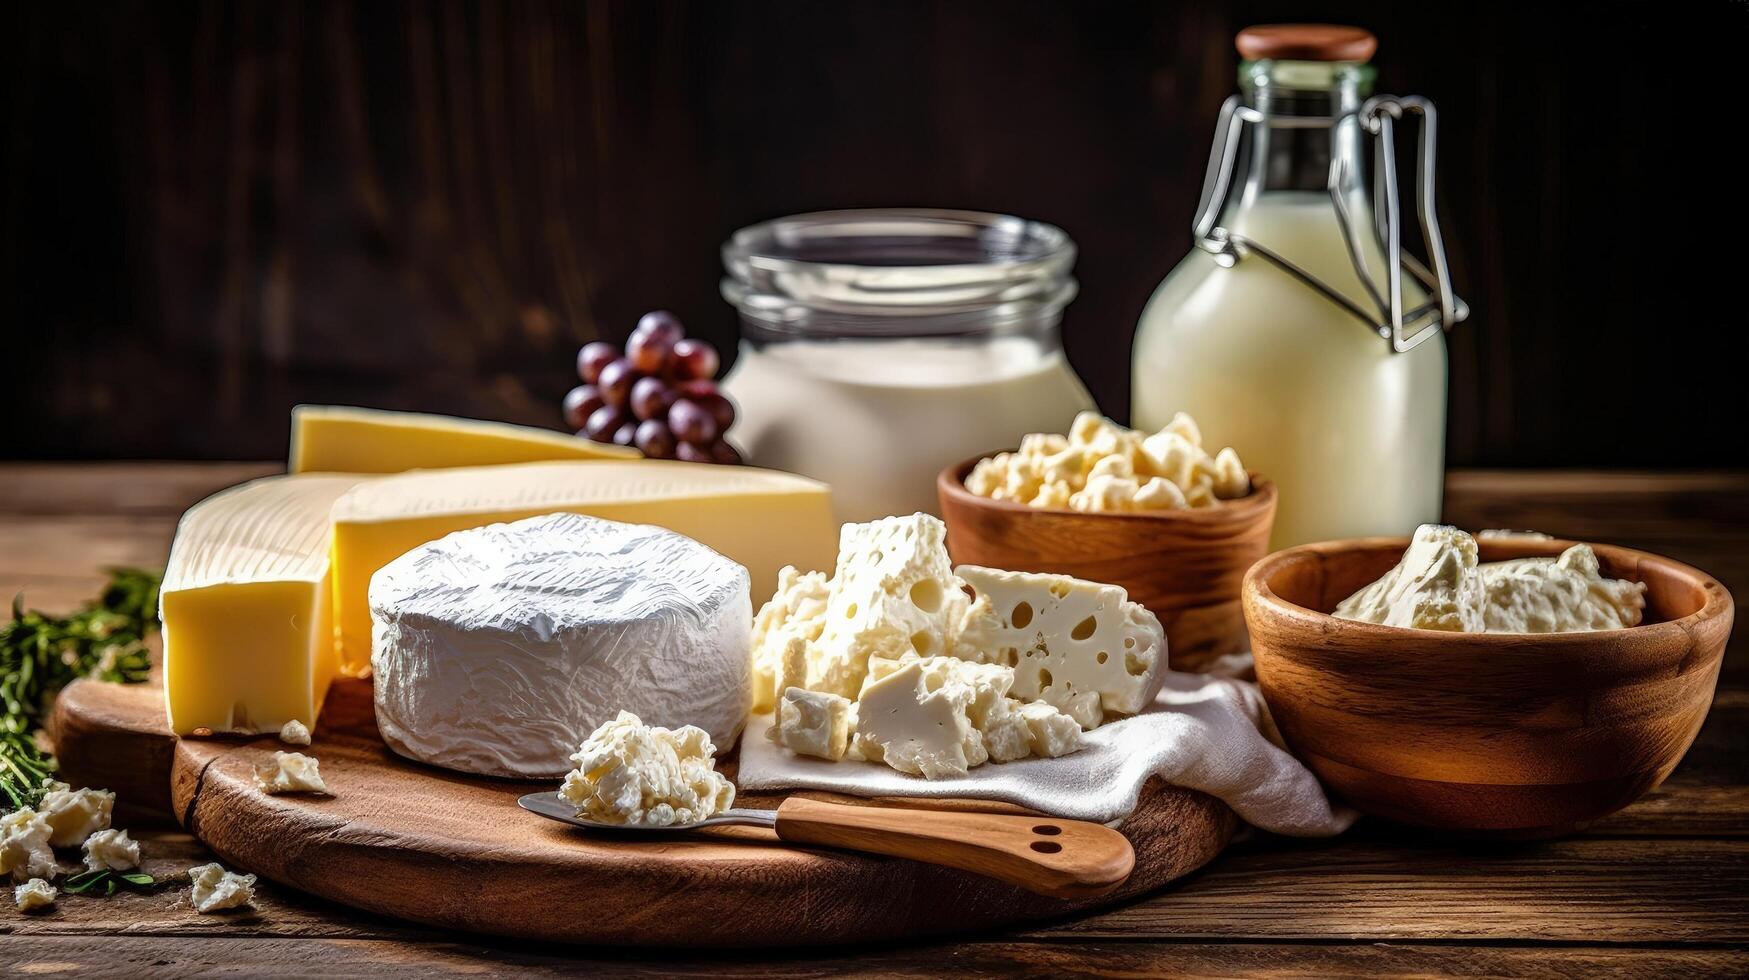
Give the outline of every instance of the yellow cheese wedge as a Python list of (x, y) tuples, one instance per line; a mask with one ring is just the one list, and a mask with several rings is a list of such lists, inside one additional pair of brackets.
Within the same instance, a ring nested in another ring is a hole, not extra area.
[(363, 478), (345, 473), (266, 477), (223, 491), (196, 504), (180, 520), (160, 593), (167, 710), (172, 731), (183, 735), (202, 728), (217, 731), (269, 732), (294, 719), (311, 728), (337, 667), (330, 574), (330, 511), (334, 502)]
[(395, 473), (412, 470), (560, 460), (640, 459), (642, 455), (635, 449), (599, 443), (553, 431), (524, 426), (435, 415), (347, 407), (302, 405), (293, 409), (289, 471), (294, 472)]
[(806, 569), (833, 567), (839, 531), (826, 485), (787, 473), (746, 467), (640, 460), (581, 463), (544, 463), (410, 472), (361, 483), (334, 504), (334, 588), (343, 670), (354, 675), (368, 673), (371, 649), (371, 622), (367, 600), (371, 576), (383, 566), (413, 548), (456, 531), (556, 512), (571, 512), (624, 522), (656, 525), (690, 537), (749, 568), (754, 602), (761, 602), (775, 587), (778, 570), (787, 563)]

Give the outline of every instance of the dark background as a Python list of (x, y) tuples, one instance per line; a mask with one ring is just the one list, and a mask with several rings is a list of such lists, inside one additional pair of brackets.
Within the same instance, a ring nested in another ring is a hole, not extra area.
[(1109, 414), (1127, 416), (1130, 336), (1145, 298), (1184, 253), (1217, 106), (1236, 86), (1232, 33), (1250, 23), (1305, 19), (1359, 23), (1380, 35), (1380, 90), (1428, 95), (1442, 110), (1441, 208), (1456, 284), (1475, 312), (1452, 336), (1449, 460), (1454, 465), (1749, 466), (1742, 287), (1749, 193), (1739, 150), (1749, 11), (1742, 3), (1447, 4), (984, 2), (624, 2), (561, 4), (388, 3), (16, 4), (0, 16), (5, 129), (0, 296), (7, 382), (0, 386), (0, 455), (8, 457), (275, 457), (285, 452), (287, 408), (300, 400), (408, 408), (554, 425), (579, 342), (622, 338), (645, 309), (669, 307), (728, 353), (737, 325), (717, 293), (720, 244), (734, 228), (781, 214), (847, 206), (924, 205), (1005, 211), (1062, 225), (1080, 244), (1081, 295), (1064, 320), (1069, 356)]

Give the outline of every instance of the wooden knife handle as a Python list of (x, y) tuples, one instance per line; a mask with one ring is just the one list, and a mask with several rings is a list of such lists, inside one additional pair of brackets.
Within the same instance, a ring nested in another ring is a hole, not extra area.
[(1037, 893), (1060, 898), (1096, 897), (1114, 890), (1131, 874), (1135, 857), (1127, 837), (1098, 823), (1045, 817), (837, 804), (791, 796), (782, 803), (776, 813), (776, 834), (785, 841), (881, 854), (946, 866), (994, 878)]

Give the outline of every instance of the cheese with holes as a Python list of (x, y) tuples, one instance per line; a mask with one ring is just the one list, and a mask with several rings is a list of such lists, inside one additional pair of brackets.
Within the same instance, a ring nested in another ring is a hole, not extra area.
[(1337, 617), (1390, 626), (1459, 632), (1481, 632), (1484, 628), (1484, 589), (1478, 569), (1478, 550), (1475, 540), (1466, 532), (1450, 526), (1428, 524), (1419, 526), (1399, 563), (1379, 579), (1339, 603), (1332, 614)]
[(634, 449), (598, 443), (559, 432), (525, 426), (436, 415), (338, 406), (299, 405), (293, 409), (289, 468), (291, 472), (395, 473), (412, 470), (565, 460), (636, 459), (642, 455)]
[[(910, 655), (898, 660), (877, 660), (857, 706), (856, 748), (866, 760), (885, 763), (896, 770), (933, 779), (966, 775), (968, 769), (989, 761), (1004, 762), (1033, 755), (1050, 756), (1067, 754), (1079, 748), (1079, 726), (1048, 706), (1028, 706), (1007, 696), (1016, 678), (1012, 669), (994, 664), (981, 664), (943, 656), (920, 658)], [(1069, 728), (1075, 729), (1075, 736), (1064, 738)]]
[(967, 602), (953, 575), (945, 547), (945, 525), (935, 517), (921, 513), (843, 526), (836, 566), (820, 634), (810, 648), (806, 688), (855, 699), (862, 687), (870, 658), (928, 657), (944, 655)]
[(788, 564), (817, 568), (830, 558), (837, 530), (826, 485), (789, 474), (749, 467), (638, 460), (583, 463), (540, 463), (413, 472), (363, 482), (334, 504), (334, 587), (343, 663), (352, 671), (367, 671), (371, 654), (371, 623), (367, 598), (372, 574), (409, 550), (453, 532), (563, 511), (664, 528), (692, 538), (747, 568), (762, 596), (776, 583), (779, 569)]
[(750, 600), (747, 569), (687, 537), (661, 528), (560, 513), (461, 531), (409, 551), (377, 572), (370, 588), (370, 616), (375, 626), (374, 689), (378, 727), (387, 745), (408, 758), (461, 771), (499, 776), (558, 776), (583, 738), (625, 709), (665, 727), (698, 726), (720, 745), (733, 744), (749, 709)]
[(185, 735), (198, 729), (253, 733), (278, 731), (290, 720), (311, 727), (337, 668), (333, 629), (330, 512), (333, 503), (362, 479), (352, 475), (304, 474), (263, 478), (223, 491), (196, 504), (180, 520), (160, 591), (167, 714), (172, 732)]
[(580, 817), (604, 823), (648, 826), (683, 825), (703, 820), (733, 806), (735, 785), (714, 770), (715, 747), (706, 731), (689, 724), (675, 729), (645, 725), (635, 713), (622, 711), (593, 731), (570, 758), (577, 767), (566, 776), (558, 796), (575, 807)]
[(1140, 713), (1157, 696), (1166, 677), (1167, 649), (1164, 631), (1154, 614), (1129, 599), (1125, 589), (1058, 575), (1004, 571), (976, 566), (960, 566), (955, 572), (975, 592), (950, 651), (968, 661), (996, 663), (1014, 669), (1013, 695), (1021, 700), (1052, 705), (1088, 730), (1098, 726), (1106, 716)]

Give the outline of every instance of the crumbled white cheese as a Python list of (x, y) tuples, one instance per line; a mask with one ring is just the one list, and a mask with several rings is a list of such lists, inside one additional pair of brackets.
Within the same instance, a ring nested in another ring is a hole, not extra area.
[[(1470, 632), (1541, 633), (1619, 629), (1637, 625), (1643, 615), (1645, 584), (1603, 577), (1596, 554), (1588, 545), (1573, 545), (1558, 557), (1533, 557), (1478, 565), (1475, 539), (1450, 526), (1422, 525), (1400, 563), (1385, 576), (1339, 603), (1334, 616), (1395, 626)], [(1536, 541), (1535, 532), (1511, 532), (1510, 536)]]
[(856, 705), (846, 698), (830, 693), (810, 691), (792, 686), (786, 689), (779, 703), (773, 725), (768, 731), (771, 739), (794, 753), (836, 761), (844, 757), (850, 736), (854, 728), (852, 721), (856, 714)]
[(0, 874), (10, 874), (14, 882), (22, 883), (31, 878), (53, 878), (59, 870), (50, 843), (53, 831), (48, 821), (34, 809), (26, 807), (0, 817)]
[(192, 902), (197, 912), (205, 914), (246, 905), (252, 902), (257, 878), (252, 874), (237, 874), (227, 871), (216, 862), (192, 868), (188, 871), (192, 881)]
[(1391, 626), (1459, 632), (1482, 631), (1484, 590), (1477, 569), (1477, 546), (1472, 536), (1452, 526), (1423, 525), (1418, 528), (1400, 562), (1384, 576), (1342, 601), (1333, 612), (1336, 617)]
[(278, 737), (281, 742), (288, 744), (307, 746), (312, 742), (311, 732), (305, 725), (296, 719), (292, 719), (283, 726)]
[(110, 827), (116, 794), (100, 789), (83, 788), (76, 790), (61, 782), (51, 782), (36, 810), (47, 820), (52, 830), (50, 846), (66, 848), (79, 846), (93, 833)]
[[(912, 658), (872, 662), (869, 678), (858, 705), (857, 749), (867, 760), (883, 762), (897, 770), (931, 779), (965, 775), (969, 768), (991, 761), (1009, 761), (1031, 755), (1062, 755), (1079, 747), (1079, 726), (1047, 705), (1026, 706), (1006, 695), (1014, 682), (1014, 672), (1005, 666), (970, 662), (951, 657)], [(1063, 736), (1071, 725), (1077, 732), (1071, 745)], [(1064, 722), (1048, 720), (1053, 714)]]
[(258, 788), (267, 794), (282, 794), (302, 792), (329, 793), (320, 773), (318, 760), (300, 753), (276, 751), (270, 759), (257, 763), (254, 772), (254, 779)]
[(1569, 548), (1557, 558), (1526, 558), (1482, 565), (1480, 569), (1485, 591), (1484, 620), (1488, 632), (1541, 633), (1622, 629), (1639, 624), (1643, 613), (1646, 587), (1643, 583), (1603, 578), (1597, 557), (1590, 547), (1582, 544)]
[(83, 846), (84, 861), (88, 871), (109, 870), (123, 871), (139, 867), (141, 859), (140, 844), (130, 838), (127, 831), (110, 829), (96, 832), (88, 837)]
[(636, 715), (625, 711), (593, 732), (570, 759), (578, 767), (566, 777), (558, 796), (576, 807), (579, 816), (603, 823), (660, 826), (695, 823), (732, 806), (736, 790), (726, 777), (714, 771), (714, 746), (707, 732), (690, 724), (673, 730), (644, 725)]
[(1159, 432), (1148, 434), (1120, 426), (1090, 411), (1077, 415), (1068, 435), (1031, 434), (1023, 438), (1017, 451), (981, 459), (964, 481), (968, 490), (977, 495), (1044, 508), (1067, 508), (1088, 512), (1154, 511), (1209, 506), (1219, 501), (1243, 497), (1250, 492), (1249, 478), (1236, 452), (1229, 446), (1212, 456), (1203, 447), (1201, 434), (1193, 419), (1181, 412)]
[(830, 595), (830, 583), (825, 574), (817, 571), (801, 573), (793, 565), (780, 569), (777, 590), (754, 617), (751, 641), (753, 709), (756, 713), (771, 710), (784, 688), (778, 685), (777, 676), (781, 669), (786, 648), (794, 639), (810, 643), (818, 640), (824, 627), (826, 606)]
[(59, 891), (47, 881), (41, 878), (33, 878), (28, 881), (15, 887), (14, 892), (15, 907), (20, 911), (28, 911), (47, 906), (55, 902)]

